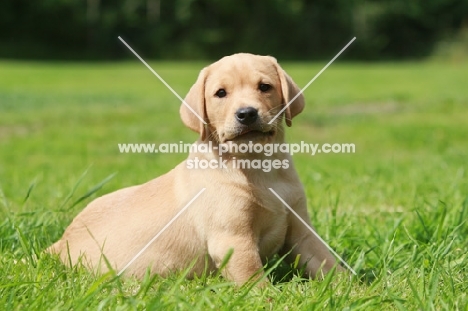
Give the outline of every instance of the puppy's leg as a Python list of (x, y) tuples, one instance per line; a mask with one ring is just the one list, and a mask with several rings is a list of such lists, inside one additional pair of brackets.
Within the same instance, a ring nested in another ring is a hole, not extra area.
[[(296, 215), (290, 213), (288, 216), (288, 230), (284, 246), (282, 250), (283, 253), (291, 252), (288, 256), (289, 261), (294, 262), (299, 255), (299, 267), (305, 267), (305, 271), (310, 277), (319, 278), (330, 270), (336, 265), (337, 265), (336, 269), (339, 271), (344, 271), (344, 269), (336, 263), (335, 259), (326, 246), (298, 219)], [(297, 214), (307, 223), (309, 227), (315, 230), (312, 226), (309, 219), (304, 198), (300, 200), (297, 206), (293, 207)]]
[[(227, 264), (221, 273), (226, 278), (233, 281), (238, 285), (241, 285), (250, 280), (255, 280), (261, 278), (263, 275), (263, 265), (258, 251), (258, 247), (252, 238), (242, 236), (234, 237), (233, 236), (220, 238), (219, 236), (208, 242), (208, 247), (209, 253), (218, 269), (231, 248), (233, 252)], [(264, 280), (261, 284), (265, 283)]]

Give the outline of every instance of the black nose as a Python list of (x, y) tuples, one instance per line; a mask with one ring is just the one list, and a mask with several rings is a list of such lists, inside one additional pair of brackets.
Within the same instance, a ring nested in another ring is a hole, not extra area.
[(236, 118), (240, 123), (245, 125), (249, 125), (253, 123), (257, 120), (258, 114), (258, 110), (252, 107), (247, 107), (245, 108), (241, 108), (237, 110), (235, 114)]

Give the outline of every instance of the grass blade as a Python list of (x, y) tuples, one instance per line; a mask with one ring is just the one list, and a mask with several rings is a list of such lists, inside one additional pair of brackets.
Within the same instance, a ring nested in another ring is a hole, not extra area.
[(118, 173), (113, 173), (100, 182), (89, 190), (82, 196), (73, 203), (67, 210), (69, 210), (98, 191), (116, 175)]

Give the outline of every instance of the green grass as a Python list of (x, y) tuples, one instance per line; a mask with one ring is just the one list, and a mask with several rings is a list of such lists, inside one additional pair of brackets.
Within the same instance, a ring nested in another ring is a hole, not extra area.
[[(179, 101), (137, 60), (125, 63), (58, 63), (0, 62), (0, 304), (7, 310), (121, 309), (260, 310), (375, 310), (468, 310), (468, 181), (467, 174), (468, 146), (468, 89), (466, 85), (468, 64), (404, 63), (360, 64), (334, 64), (306, 91), (307, 107), (287, 132), (288, 142), (333, 143), (356, 143), (356, 154), (318, 155), (295, 154), (295, 164), (306, 189), (312, 220), (321, 236), (358, 271), (358, 276), (350, 278), (337, 276), (321, 281), (303, 280), (283, 266), (272, 272), (273, 284), (264, 289), (236, 288), (217, 276), (203, 276), (195, 280), (185, 280), (182, 272), (165, 279), (149, 276), (143, 281), (115, 278), (111, 275), (94, 276), (82, 268), (67, 269), (54, 259), (40, 252), (59, 237), (74, 216), (95, 197), (126, 186), (142, 183), (168, 171), (184, 158), (184, 154), (118, 154), (117, 143), (195, 141), (196, 134), (183, 127), (178, 115)], [(153, 67), (180, 94), (185, 94), (205, 63), (152, 63)], [(299, 85), (305, 85), (325, 64), (292, 63), (283, 65)], [(114, 173), (118, 173), (106, 183), (101, 182)]]

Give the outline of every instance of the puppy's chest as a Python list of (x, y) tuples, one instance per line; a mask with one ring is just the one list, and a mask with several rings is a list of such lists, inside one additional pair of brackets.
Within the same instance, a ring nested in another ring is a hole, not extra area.
[(286, 208), (280, 201), (272, 199), (274, 200), (264, 200), (262, 205), (255, 204), (253, 216), (252, 228), (256, 235), (259, 250), (262, 257), (269, 257), (278, 252), (284, 243), (288, 225), (288, 213)]
[[(284, 243), (288, 228), (288, 224), (289, 210), (284, 203), (286, 203), (292, 207), (296, 202), (292, 189), (282, 186), (284, 187), (277, 187), (275, 193), (271, 192), (270, 190), (258, 192), (255, 198), (251, 197), (253, 205), (253, 226), (254, 230), (257, 234), (257, 238), (260, 254), (263, 258), (272, 256), (280, 250)], [(275, 194), (276, 193), (281, 198), (278, 198)]]
[(287, 231), (288, 226), (287, 221), (288, 216), (285, 211), (274, 213), (274, 214), (269, 211), (263, 211), (263, 213), (258, 213), (260, 214), (253, 223), (254, 229), (257, 233), (257, 238), (258, 246), (260, 253), (261, 257), (269, 257), (277, 253), (284, 243)]

